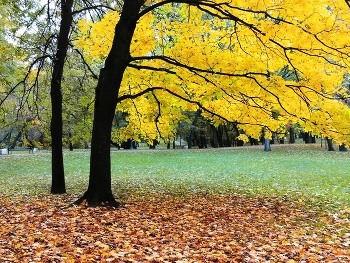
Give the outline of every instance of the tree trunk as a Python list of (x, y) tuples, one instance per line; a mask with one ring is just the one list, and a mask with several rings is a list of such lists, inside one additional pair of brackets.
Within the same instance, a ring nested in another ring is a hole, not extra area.
[(13, 141), (12, 142), (10, 146), (11, 149), (12, 147), (12, 149), (16, 147), (17, 141), (19, 141), (19, 140), (22, 135), (22, 130), (20, 130)]
[(106, 205), (118, 207), (119, 203), (114, 198), (111, 187), (111, 174), (110, 151), (111, 132), (112, 124), (118, 99), (118, 95), (124, 72), (131, 58), (129, 50), (134, 31), (136, 27), (137, 15), (144, 1), (140, 0), (129, 0), (124, 2), (120, 18), (115, 28), (115, 34), (111, 50), (106, 60), (105, 65), (101, 70), (97, 87), (94, 112), (94, 117), (91, 146), (90, 169), (89, 183), (87, 191), (73, 204), (79, 204), (86, 199), (89, 206), (95, 206)]
[(71, 132), (69, 132), (69, 150), (72, 151), (73, 151), (73, 144), (71, 140), (72, 136)]
[(289, 130), (289, 142), (290, 144), (294, 144), (295, 142), (295, 138), (294, 129), (291, 127)]
[(159, 142), (155, 139), (154, 138), (152, 145), (150, 143), (149, 148), (150, 149), (156, 149), (156, 147), (158, 143)]
[(335, 150), (333, 144), (332, 139), (326, 138), (327, 145), (328, 151), (334, 151)]
[(224, 130), (226, 139), (225, 142), (226, 140), (225, 145), (227, 147), (232, 147), (232, 141), (229, 135), (227, 125), (224, 125)]
[(195, 135), (195, 130), (198, 120), (199, 115), (200, 117), (201, 111), (199, 108), (195, 113), (194, 119), (192, 123), (192, 126), (190, 130), (190, 134), (188, 138), (188, 149), (191, 149), (192, 147), (192, 142)]
[(315, 135), (311, 136), (313, 135), (310, 135), (311, 139), (311, 143), (316, 143), (316, 136)]
[(271, 139), (265, 138), (264, 143), (264, 151), (271, 151), (271, 147), (270, 140)]
[(311, 143), (312, 142), (311, 133), (309, 132), (304, 132), (303, 137), (304, 140), (306, 144)]
[(347, 152), (347, 149), (344, 143), (341, 145), (339, 145), (339, 151), (343, 152)]
[(217, 129), (217, 138), (219, 147), (224, 147), (223, 132), (223, 125), (220, 124)]
[(84, 141), (84, 147), (85, 149), (89, 149), (89, 146), (87, 141)]
[(210, 125), (212, 132), (212, 137), (211, 144), (213, 148), (218, 148), (219, 146), (218, 139), (218, 135), (217, 128), (213, 125), (212, 124)]
[(62, 101), (61, 84), (63, 73), (64, 64), (66, 57), (69, 40), (69, 36), (72, 19), (72, 8), (73, 0), (61, 0), (61, 20), (60, 29), (58, 37), (56, 57), (53, 60), (53, 70), (51, 82), (51, 103), (52, 111), (51, 124), (52, 150), (52, 177), (51, 194), (60, 194), (66, 192), (62, 149), (63, 145), (62, 140), (62, 130), (63, 126), (62, 121)]

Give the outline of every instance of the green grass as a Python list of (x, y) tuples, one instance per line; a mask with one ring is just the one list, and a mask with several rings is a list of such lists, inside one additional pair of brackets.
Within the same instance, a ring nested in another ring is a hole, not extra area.
[[(130, 196), (147, 196), (160, 193), (167, 195), (205, 194), (226, 194), (237, 193), (252, 196), (285, 196), (318, 205), (345, 206), (349, 204), (350, 198), (350, 152), (329, 152), (317, 145), (295, 145), (296, 146), (273, 147), (273, 152), (264, 152), (261, 147), (257, 148), (241, 148), (210, 150), (185, 150), (165, 151), (161, 150), (147, 151), (136, 150), (130, 151), (113, 151), (111, 155), (112, 161), (113, 191), (119, 198), (126, 199)], [(41, 152), (34, 154), (24, 154), (8, 156), (0, 156), (0, 194), (11, 195), (28, 195), (46, 193), (50, 190), (50, 153)], [(65, 161), (67, 192), (80, 195), (87, 188), (89, 168), (89, 151), (76, 151), (72, 153), (65, 152)]]

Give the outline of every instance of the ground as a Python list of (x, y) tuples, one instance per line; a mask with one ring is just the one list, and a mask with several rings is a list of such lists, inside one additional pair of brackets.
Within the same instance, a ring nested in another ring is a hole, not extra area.
[(325, 212), (299, 205), (296, 201), (290, 202), (281, 197), (260, 198), (237, 195), (193, 195), (174, 197), (158, 194), (147, 198), (129, 198), (123, 208), (117, 209), (103, 207), (91, 209), (84, 206), (68, 207), (66, 206), (77, 197), (69, 195), (13, 198), (3, 196), (0, 200), (0, 262), (159, 262), (350, 262), (350, 231), (349, 210), (341, 211), (337, 213)]

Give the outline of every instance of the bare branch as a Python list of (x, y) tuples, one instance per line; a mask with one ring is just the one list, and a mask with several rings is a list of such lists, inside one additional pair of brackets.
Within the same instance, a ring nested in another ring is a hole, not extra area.
[[(97, 80), (98, 80), (98, 75), (96, 74), (95, 73), (91, 68), (90, 66), (86, 61), (83, 54), (79, 51), (81, 50), (75, 49), (73, 50), (76, 51), (79, 55), (82, 60), (84, 65), (86, 66), (88, 70), (92, 75), (93, 78)], [(73, 47), (73, 45), (71, 45), (69, 46)]]
[(153, 90), (152, 93), (152, 94), (157, 103), (158, 108), (158, 112), (155, 120), (156, 128), (161, 138), (164, 140), (163, 136), (162, 135), (158, 125), (159, 121), (159, 119), (161, 116), (161, 104), (159, 100), (155, 94)]
[(12, 88), (10, 90), (6, 95), (0, 102), (0, 106), (4, 103), (9, 96), (14, 92), (19, 85), (24, 84), (26, 80), (27, 80), (31, 71), (34, 66), (35, 65), (39, 62), (47, 58), (51, 58), (51, 56), (50, 55), (46, 55), (41, 57), (40, 57), (34, 60), (29, 67), (25, 76), (24, 79), (19, 82)]
[(104, 8), (112, 11), (116, 11), (115, 9), (109, 6), (105, 5), (94, 5), (96, 6), (91, 6), (83, 8), (79, 10), (73, 11), (72, 14), (73, 16), (77, 14), (79, 14), (86, 11), (95, 10), (100, 8)]

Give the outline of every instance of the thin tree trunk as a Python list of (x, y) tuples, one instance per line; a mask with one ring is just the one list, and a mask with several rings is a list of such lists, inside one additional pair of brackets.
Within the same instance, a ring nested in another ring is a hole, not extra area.
[(290, 134), (289, 138), (289, 142), (290, 144), (294, 144), (295, 142), (295, 138), (294, 129), (291, 127), (289, 130), (289, 136)]
[(52, 109), (51, 126), (52, 148), (52, 177), (51, 194), (60, 194), (66, 192), (62, 148), (63, 145), (62, 140), (62, 130), (63, 126), (62, 121), (62, 99), (61, 84), (63, 73), (64, 64), (66, 57), (69, 40), (69, 36), (72, 19), (72, 8), (73, 0), (61, 0), (61, 21), (58, 39), (56, 56), (53, 61), (53, 70), (51, 82), (51, 104)]
[(224, 132), (223, 131), (223, 125), (220, 124), (217, 129), (217, 138), (219, 147), (224, 147), (224, 143), (223, 136)]
[(17, 140), (18, 142), (19, 140), (19, 139), (22, 135), (22, 131), (20, 130), (15, 138), (12, 142), (10, 146), (11, 149), (12, 147), (12, 149), (16, 147)]
[(188, 138), (188, 149), (191, 149), (192, 147), (192, 142), (195, 135), (195, 130), (198, 120), (199, 115), (200, 117), (201, 111), (199, 108), (195, 113), (194, 119), (192, 123), (192, 126), (190, 130), (190, 134)]
[(212, 137), (211, 144), (213, 148), (218, 148), (219, 146), (218, 139), (218, 135), (217, 128), (213, 125), (212, 124), (210, 125), (212, 133)]
[(69, 150), (72, 151), (73, 151), (73, 144), (71, 140), (72, 136), (71, 132), (69, 132)]
[(271, 151), (271, 143), (269, 142), (271, 142), (269, 138), (265, 138), (264, 143), (264, 151)]

